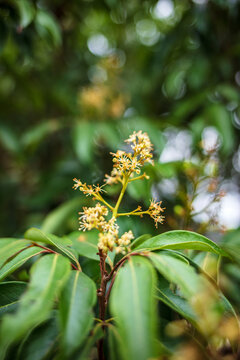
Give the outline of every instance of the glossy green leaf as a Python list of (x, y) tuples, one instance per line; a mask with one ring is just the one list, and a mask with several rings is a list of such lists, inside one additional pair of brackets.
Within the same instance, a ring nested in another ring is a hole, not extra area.
[(41, 253), (43, 250), (38, 247), (34, 247), (29, 247), (25, 249), (10, 260), (0, 269), (0, 281), (2, 280), (9, 275), (19, 268), (27, 261), (34, 256), (35, 256)]
[(152, 237), (150, 236), (152, 235), (147, 234), (143, 234), (145, 235), (142, 235), (134, 240), (130, 245), (131, 249), (134, 249), (141, 245), (142, 243)]
[(16, 309), (17, 306), (19, 302), (19, 300), (21, 296), (25, 290), (27, 284), (24, 282), (16, 281), (13, 281), (9, 282), (4, 282), (0, 283), (0, 315), (1, 315), (6, 312), (10, 312)]
[(64, 287), (60, 299), (60, 310), (59, 314), (62, 331), (62, 348), (64, 353), (69, 356), (78, 348), (79, 348), (87, 336), (93, 324), (93, 313), (92, 309), (96, 301), (96, 287), (94, 282), (90, 278), (80, 271), (72, 271), (69, 279), (67, 283)]
[(31, 269), (31, 279), (27, 289), (21, 299), (20, 305), (16, 314), (12, 315), (6, 315), (4, 318), (0, 328), (0, 359), (3, 359), (5, 352), (10, 344), (25, 335), (30, 329), (48, 318), (49, 314), (54, 303), (54, 300), (70, 274), (70, 264), (68, 258), (55, 254), (51, 254), (42, 257), (35, 263)]
[(134, 250), (147, 250), (172, 249), (191, 249), (203, 251), (207, 251), (226, 256), (226, 253), (215, 243), (204, 236), (191, 231), (177, 230), (166, 232), (151, 238), (147, 240), (140, 245)]
[(171, 290), (169, 286), (169, 283), (163, 278), (161, 278), (156, 289), (156, 295), (157, 299), (161, 301), (178, 313), (191, 322), (195, 325), (197, 320), (197, 317), (193, 310), (187, 301), (183, 298), (179, 296), (174, 294)]
[(6, 239), (2, 239), (0, 242), (0, 269), (2, 266), (8, 259), (9, 258), (25, 248), (30, 244), (30, 241), (28, 240), (24, 240)]
[(155, 266), (158, 271), (169, 281), (179, 286), (182, 292), (186, 298), (189, 298), (197, 293), (201, 290), (202, 282), (200, 276), (196, 272), (194, 268), (183, 261), (167, 252), (161, 251), (157, 253), (150, 253), (149, 257)]
[(120, 269), (115, 281), (110, 298), (110, 310), (115, 319), (118, 331), (125, 346), (121, 348), (121, 358), (131, 360), (145, 360), (149, 358), (154, 357), (155, 351), (154, 339), (156, 335), (156, 306), (154, 294), (156, 283), (156, 277), (155, 272), (150, 262), (146, 259), (137, 256), (131, 258), (125, 266)]
[(71, 244), (72, 246), (72, 241), (66, 237), (62, 239), (52, 234), (47, 234), (40, 230), (36, 228), (30, 228), (24, 235), (25, 238), (35, 242), (42, 242), (49, 245), (53, 245), (67, 256), (74, 261), (79, 268), (80, 270), (80, 264), (79, 266), (78, 260), (74, 252), (70, 247)]

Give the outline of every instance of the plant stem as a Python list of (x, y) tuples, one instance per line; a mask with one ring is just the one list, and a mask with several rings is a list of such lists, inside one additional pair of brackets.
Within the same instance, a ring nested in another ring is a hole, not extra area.
[(126, 213), (119, 213), (118, 212), (117, 217), (122, 216), (128, 216), (135, 215), (140, 216), (145, 214), (149, 214), (148, 210), (144, 211), (138, 212), (135, 211)]
[(129, 181), (129, 178), (130, 174), (129, 174), (125, 175), (125, 176), (123, 180), (123, 184), (122, 189), (116, 204), (114, 210), (113, 208), (113, 213), (112, 217), (117, 217), (118, 209), (122, 200), (124, 194)]
[[(106, 299), (105, 297), (108, 274), (106, 270), (106, 263), (105, 265), (106, 258), (106, 254), (104, 254), (102, 250), (99, 250), (100, 264), (101, 280), (100, 287), (97, 291), (98, 300), (99, 304), (99, 317), (102, 322), (102, 327), (104, 332), (104, 330), (105, 325), (104, 325), (106, 306)], [(104, 360), (104, 351), (103, 347), (104, 343), (104, 339), (102, 337), (98, 342), (98, 359), (100, 360)]]

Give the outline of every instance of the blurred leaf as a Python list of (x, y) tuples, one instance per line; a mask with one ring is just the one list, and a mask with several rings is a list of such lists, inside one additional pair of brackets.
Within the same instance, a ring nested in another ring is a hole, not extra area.
[(38, 32), (41, 37), (46, 38), (50, 38), (50, 39), (55, 46), (59, 46), (61, 44), (62, 40), (61, 35), (61, 31), (59, 25), (52, 14), (49, 12), (38, 9), (37, 11), (35, 23)]
[(54, 233), (58, 231), (62, 228), (61, 227), (69, 218), (76, 211), (80, 208), (81, 208), (83, 204), (85, 205), (89, 204), (87, 203), (89, 202), (81, 197), (77, 197), (67, 201), (55, 209), (51, 212), (47, 216), (44, 220), (41, 227), (41, 230), (47, 233)]
[(32, 21), (34, 19), (35, 13), (35, 9), (32, 2), (29, 0), (19, 0), (21, 1), (16, 1), (16, 4), (18, 7), (20, 15), (20, 26), (24, 28), (28, 26)]
[(178, 313), (191, 322), (195, 325), (197, 320), (197, 319), (196, 315), (191, 307), (187, 301), (183, 298), (179, 296), (174, 294), (169, 287), (169, 283), (163, 278), (159, 279), (158, 287), (156, 289), (156, 295), (157, 299), (163, 302), (168, 306)]
[(38, 326), (31, 331), (22, 342), (19, 348), (18, 357), (17, 355), (17, 360), (40, 360), (44, 359), (48, 356), (52, 349), (55, 344), (56, 344), (58, 335), (58, 328), (56, 319), (53, 316), (53, 318)]
[(27, 284), (24, 282), (16, 281), (12, 281), (10, 282), (4, 282), (0, 283), (0, 315), (1, 315), (6, 312), (10, 312), (16, 309), (17, 306), (19, 302), (21, 296), (25, 290)]
[(24, 263), (34, 256), (40, 254), (42, 251), (43, 250), (37, 247), (28, 247), (11, 259), (4, 265), (2, 267), (0, 270), (0, 281), (12, 273), (17, 269), (21, 267)]
[(156, 253), (150, 253), (149, 256), (159, 272), (169, 281), (179, 286), (186, 298), (193, 296), (199, 292), (201, 288), (201, 278), (197, 274), (194, 268), (181, 260), (173, 256), (169, 253), (161, 252)]
[(78, 122), (73, 129), (73, 146), (76, 153), (80, 161), (84, 163), (84, 164), (89, 163), (92, 159), (93, 157), (94, 139), (95, 128), (91, 122), (87, 122), (83, 121), (82, 122)]
[(207, 238), (202, 235), (190, 231), (180, 230), (176, 230), (163, 233), (147, 240), (135, 249), (138, 250), (146, 250), (169, 249), (191, 249), (203, 251), (207, 251), (215, 253), (221, 255), (226, 256), (226, 253), (216, 244)]
[(20, 145), (19, 141), (15, 135), (13, 131), (8, 128), (4, 126), (1, 126), (0, 129), (0, 141), (6, 150), (10, 151), (12, 153), (17, 155), (20, 151)]
[(72, 271), (70, 277), (61, 294), (60, 301), (60, 310), (59, 314), (62, 331), (62, 349), (66, 356), (70, 356), (76, 349), (78, 349), (86, 338), (93, 324), (93, 313), (92, 309), (96, 301), (96, 287), (94, 282), (87, 276), (83, 273), (78, 271)]
[(50, 121), (49, 121), (37, 124), (36, 126), (27, 131), (25, 131), (21, 138), (21, 142), (24, 148), (32, 148), (32, 149), (36, 148), (39, 144), (40, 143), (45, 140), (48, 135), (52, 133), (57, 131), (59, 129), (59, 125), (56, 121), (52, 120)]
[(12, 315), (6, 315), (3, 319), (0, 329), (0, 358), (3, 359), (5, 352), (10, 344), (23, 336), (34, 326), (47, 319), (47, 318), (54, 303), (55, 298), (69, 276), (70, 272), (70, 264), (67, 258), (60, 255), (55, 255), (51, 254), (40, 258), (33, 266), (31, 269), (31, 279), (27, 289), (23, 296), (22, 296), (20, 305), (16, 314)]
[(85, 343), (84, 346), (81, 351), (81, 355), (76, 359), (78, 360), (89, 360), (91, 357), (90, 353), (93, 347), (99, 339), (101, 339), (104, 335), (103, 330), (101, 324), (97, 324), (94, 328), (92, 333), (88, 338)]
[(76, 263), (79, 268), (80, 268), (80, 266), (77, 258), (75, 254), (73, 249), (69, 247), (73, 244), (72, 243), (71, 240), (67, 238), (66, 237), (62, 239), (52, 234), (46, 234), (42, 231), (36, 228), (29, 228), (24, 235), (25, 238), (36, 242), (41, 242), (45, 243), (49, 245), (53, 245), (54, 246), (66, 255)]
[(0, 246), (1, 244), (0, 253), (0, 269), (2, 266), (8, 258), (14, 255), (25, 248), (30, 245), (30, 241), (26, 240), (19, 240), (8, 238), (10, 239), (4, 239), (0, 240)]
[(224, 153), (227, 155), (231, 152), (234, 145), (235, 140), (234, 136), (233, 127), (231, 120), (230, 115), (225, 108), (221, 105), (213, 105), (208, 109), (206, 114), (209, 120), (209, 122), (216, 126), (222, 138), (222, 143), (221, 147)]
[(110, 310), (116, 321), (117, 329), (124, 344), (124, 347), (121, 347), (121, 358), (131, 360), (140, 359), (144, 360), (154, 356), (155, 352), (154, 339), (156, 335), (156, 310), (154, 296), (154, 290), (156, 282), (156, 277), (154, 269), (148, 261), (141, 257), (132, 257), (126, 265), (120, 269), (115, 281), (110, 298)]
[(107, 329), (108, 331), (108, 340), (109, 358), (112, 360), (116, 360), (120, 359), (119, 348), (119, 347), (123, 347), (125, 346), (121, 338), (117, 329), (114, 325), (110, 324), (109, 325)]

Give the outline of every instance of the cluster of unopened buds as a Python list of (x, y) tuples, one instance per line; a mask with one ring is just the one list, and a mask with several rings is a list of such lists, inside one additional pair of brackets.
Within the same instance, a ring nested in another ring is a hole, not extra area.
[[(76, 191), (78, 189), (87, 196), (92, 196), (94, 200), (98, 201), (95, 207), (84, 207), (82, 212), (79, 213), (80, 227), (79, 229), (83, 231), (97, 229), (99, 233), (98, 247), (102, 252), (106, 253), (114, 250), (118, 253), (126, 253), (131, 242), (135, 238), (131, 230), (119, 236), (119, 227), (116, 220), (120, 216), (129, 216), (133, 215), (141, 217), (146, 214), (154, 219), (156, 227), (163, 222), (164, 217), (161, 213), (165, 210), (161, 207), (161, 202), (156, 202), (152, 199), (148, 209), (143, 212), (139, 205), (134, 211), (126, 213), (117, 212), (128, 184), (133, 181), (142, 179), (149, 178), (145, 173), (141, 174), (141, 169), (144, 164), (148, 162), (153, 164), (152, 155), (153, 147), (147, 134), (140, 131), (133, 133), (125, 142), (131, 146), (131, 152), (127, 152), (119, 150), (115, 153), (111, 153), (113, 157), (113, 169), (110, 175), (105, 175), (105, 184), (102, 186), (88, 185), (75, 178), (73, 179), (75, 183), (73, 187)], [(121, 182), (122, 188), (119, 197), (114, 207), (105, 200), (102, 195), (104, 191), (103, 186), (115, 184)]]

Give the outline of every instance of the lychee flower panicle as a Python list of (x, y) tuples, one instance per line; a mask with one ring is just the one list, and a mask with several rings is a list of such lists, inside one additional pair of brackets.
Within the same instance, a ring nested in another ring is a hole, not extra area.
[(148, 210), (148, 214), (154, 219), (156, 228), (158, 227), (158, 224), (162, 224), (165, 217), (160, 213), (164, 212), (164, 208), (161, 207), (162, 201), (158, 202), (156, 202), (153, 200), (152, 199)]
[(153, 164), (153, 159), (152, 161), (153, 153), (152, 155), (153, 147), (153, 146), (147, 134), (148, 133), (143, 133), (141, 130), (137, 132), (133, 131), (135, 132), (126, 140), (124, 141), (130, 144), (133, 151), (133, 157), (137, 157), (138, 161), (138, 165), (141, 166), (146, 162), (149, 162)]
[(96, 185), (87, 185), (86, 183), (82, 183), (81, 180), (75, 178), (72, 180), (76, 183), (73, 185), (73, 189), (75, 190), (79, 189), (84, 194), (87, 196), (93, 196), (97, 195), (105, 190), (102, 189), (102, 186)]
[(84, 230), (82, 231), (90, 230), (95, 228), (99, 230), (100, 232), (103, 229), (107, 222), (104, 216), (108, 216), (108, 211), (107, 207), (104, 206), (99, 203), (97, 203), (95, 207), (83, 207), (83, 212), (78, 213), (82, 216), (79, 217), (80, 222), (80, 226), (79, 230)]

